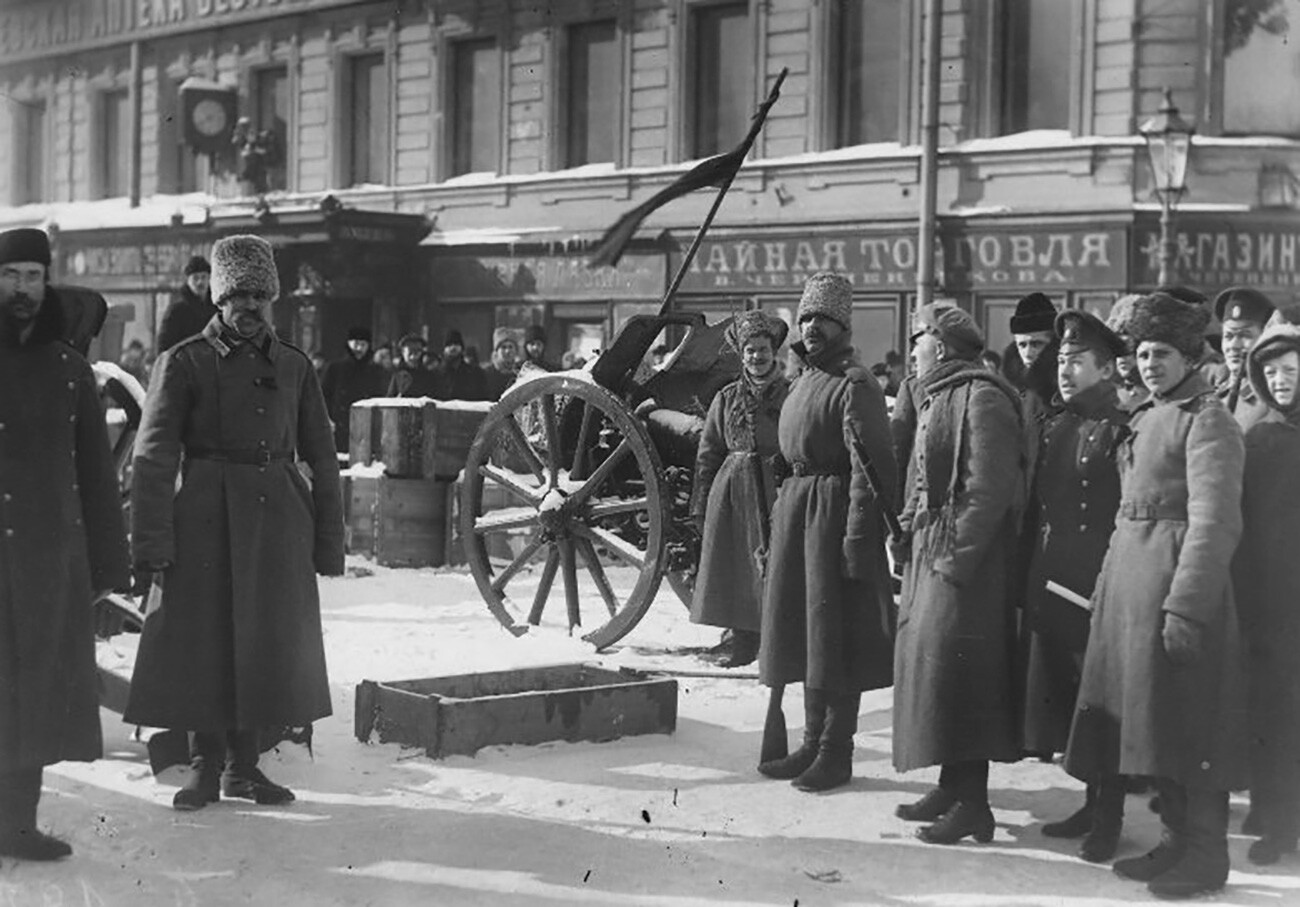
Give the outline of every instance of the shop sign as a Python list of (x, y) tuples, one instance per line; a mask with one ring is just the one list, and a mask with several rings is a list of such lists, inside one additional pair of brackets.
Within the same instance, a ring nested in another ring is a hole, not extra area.
[(661, 297), (665, 287), (666, 263), (663, 255), (624, 255), (616, 266), (588, 267), (586, 258), (573, 256), (517, 256), (441, 257), (435, 259), (432, 266), (435, 291), (440, 299), (517, 299), (527, 297), (570, 299), (650, 298)]
[(6, 60), (91, 45), (214, 27), (287, 13), (301, 9), (343, 5), (356, 0), (38, 0), (18, 9), (0, 11), (0, 57)]
[(961, 228), (941, 235), (943, 286), (950, 291), (959, 289), (1120, 288), (1126, 285), (1126, 239), (1124, 229), (1055, 228), (1047, 225), (1040, 227), (1023, 227), (1012, 230), (1000, 229)]
[[(1218, 288), (1236, 285), (1292, 289), (1300, 287), (1300, 219), (1281, 223), (1235, 223), (1222, 219), (1178, 218), (1174, 224), (1178, 250), (1172, 267), (1178, 282), (1202, 288)], [(1160, 235), (1158, 225), (1142, 224), (1134, 229), (1135, 283), (1139, 286), (1155, 286), (1158, 281), (1160, 258)]]
[[(911, 235), (871, 235), (837, 233), (819, 236), (796, 234), (742, 238), (705, 239), (683, 278), (680, 291), (685, 294), (763, 290), (799, 289), (811, 274), (824, 270), (840, 273), (861, 289), (906, 289), (916, 284), (916, 237)], [(674, 269), (680, 264), (680, 256), (675, 256)]]
[(211, 244), (207, 241), (196, 240), (191, 242), (171, 243), (139, 243), (120, 245), (84, 246), (61, 251), (61, 273), (68, 278), (144, 277), (148, 278), (163, 277), (172, 278), (179, 283), (185, 265), (192, 255), (207, 255)]

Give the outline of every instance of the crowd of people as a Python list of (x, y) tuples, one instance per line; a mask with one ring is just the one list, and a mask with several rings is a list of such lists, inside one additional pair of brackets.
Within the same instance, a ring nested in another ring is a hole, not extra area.
[[(757, 771), (814, 793), (848, 784), (862, 692), (893, 687), (893, 763), (900, 772), (939, 766), (938, 784), (897, 814), (922, 825), (918, 837), (937, 846), (993, 839), (989, 763), (1061, 756), (1064, 770), (1087, 785), (1082, 808), (1041, 831), (1079, 840), (1083, 860), (1110, 861), (1118, 851), (1126, 791), (1153, 784), (1163, 837), (1147, 854), (1114, 862), (1114, 871), (1172, 899), (1221, 889), (1228, 875), (1229, 792), (1250, 790), (1250, 861), (1267, 865), (1296, 850), (1300, 829), (1300, 571), (1290, 549), (1300, 507), (1300, 317), (1247, 286), (1225, 290), (1212, 303), (1184, 286), (1118, 299), (1105, 320), (1030, 293), (1009, 322), (1014, 344), (994, 367), (976, 321), (956, 306), (923, 306), (910, 333), (912, 374), (864, 368), (853, 351), (851, 283), (826, 271), (806, 280), (786, 368), (781, 361), (789, 325), (758, 310), (736, 316), (727, 331), (742, 367), (699, 420), (692, 516), (702, 538), (691, 619), (730, 630), (728, 664), (756, 661), (771, 697)], [(155, 362), (133, 454), (129, 538), (93, 375), (87, 362), (62, 340), (57, 289), (49, 287), (50, 241), (39, 229), (0, 232), (0, 543), (0, 733), (0, 854), (44, 861), (68, 856), (71, 846), (35, 827), (44, 765), (101, 756), (90, 602), (130, 585), (147, 591), (147, 613), (124, 717), (129, 723), (187, 731), (191, 772), (172, 800), (176, 810), (198, 810), (224, 797), (281, 805), (295, 796), (259, 770), (259, 729), (307, 725), (330, 714), (316, 576), (343, 573), (343, 519), (336, 450), (346, 439), (345, 401), (378, 394), (489, 399), (514, 382), (518, 341), (501, 331), (487, 370), (469, 360), (461, 335), (450, 330), (434, 370), (420, 336), (399, 341), (400, 363), (384, 368), (364, 327), (349, 333), (347, 357), (324, 368), (274, 335), (270, 310), (280, 291), (271, 245), (257, 236), (223, 237), (186, 278), (194, 300), (178, 300), (163, 322), (181, 332)], [(781, 704), (788, 684), (803, 684), (803, 739), (791, 750)], [(542, 335), (527, 333), (522, 358), (549, 371)], [(1222, 326), (1221, 357), (1206, 347), (1212, 312)]]
[[(1211, 302), (1189, 288), (1172, 286), (1118, 300), (1105, 320), (1033, 292), (1020, 300), (1009, 326), (1015, 342), (1003, 356), (990, 356), (979, 325), (959, 307), (929, 305), (919, 311), (910, 340), (913, 372), (899, 384), (891, 410), (886, 404), (887, 366), (864, 369), (851, 348), (851, 284), (827, 272), (808, 279), (799, 305), (793, 371), (777, 366), (787, 326), (756, 311), (737, 318), (730, 332), (744, 372), (712, 401), (699, 446), (693, 509), (703, 540), (691, 619), (725, 629), (722, 664), (757, 663), (772, 696), (758, 771), (811, 792), (848, 784), (860, 694), (893, 686), (893, 762), (899, 772), (939, 765), (938, 785), (898, 811), (931, 844), (992, 840), (995, 825), (988, 789), (989, 763), (1061, 757), (1064, 770), (1087, 785), (1081, 808), (1041, 829), (1046, 836), (1081, 839), (1079, 855), (1090, 862), (1110, 861), (1118, 851), (1126, 793), (1153, 786), (1163, 837), (1148, 853), (1114, 862), (1114, 872), (1170, 899), (1219, 890), (1228, 879), (1229, 792), (1250, 790), (1249, 860), (1268, 865), (1297, 850), (1300, 820), (1300, 570), (1286, 549), (1300, 506), (1300, 310), (1277, 311), (1265, 295), (1249, 287), (1230, 288)], [(789, 683), (804, 684), (803, 742), (790, 753), (780, 704)], [(1206, 342), (1212, 311), (1222, 327), (1221, 354)], [(902, 578), (895, 604), (890, 563)]]

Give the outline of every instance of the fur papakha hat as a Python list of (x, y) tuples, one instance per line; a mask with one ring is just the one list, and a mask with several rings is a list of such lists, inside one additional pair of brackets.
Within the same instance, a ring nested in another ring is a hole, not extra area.
[(819, 314), (838, 323), (846, 330), (851, 330), (852, 284), (845, 278), (832, 272), (823, 271), (812, 274), (805, 283), (797, 311), (796, 320), (798, 324), (814, 315)]
[(260, 237), (248, 234), (225, 237), (219, 240), (212, 246), (210, 292), (213, 303), (219, 306), (233, 295), (244, 293), (256, 298), (273, 301), (280, 297), (280, 285), (271, 244)]
[(1143, 342), (1160, 342), (1172, 346), (1189, 359), (1197, 360), (1203, 352), (1203, 333), (1210, 320), (1210, 313), (1204, 305), (1186, 302), (1162, 292), (1157, 292), (1139, 298), (1135, 301), (1127, 332), (1135, 346)]
[(1126, 294), (1114, 302), (1106, 320), (1106, 326), (1122, 337), (1127, 336), (1129, 332), (1129, 324), (1132, 318), (1134, 302), (1143, 297), (1139, 294)]
[(779, 349), (787, 337), (789, 328), (783, 319), (757, 310), (753, 310), (737, 315), (727, 330), (727, 338), (737, 351), (741, 351), (745, 343), (751, 339), (760, 336), (767, 336), (771, 341), (773, 351)]

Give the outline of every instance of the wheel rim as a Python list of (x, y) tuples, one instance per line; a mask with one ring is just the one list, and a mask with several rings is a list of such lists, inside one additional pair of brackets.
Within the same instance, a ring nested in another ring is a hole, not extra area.
[[(460, 528), (468, 563), (480, 592), (496, 619), (518, 636), (535, 625), (581, 630), (583, 638), (601, 649), (623, 637), (637, 624), (655, 597), (663, 574), (666, 507), (660, 460), (643, 427), (618, 397), (590, 381), (554, 374), (529, 381), (506, 394), (483, 422), (467, 457), (462, 490)], [(484, 511), (485, 491), (507, 506)]]

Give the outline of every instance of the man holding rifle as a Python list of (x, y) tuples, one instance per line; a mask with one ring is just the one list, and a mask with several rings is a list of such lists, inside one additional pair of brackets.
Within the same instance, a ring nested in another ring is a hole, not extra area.
[[(892, 681), (893, 606), (881, 513), (895, 502), (896, 469), (883, 391), (868, 370), (859, 365), (851, 345), (851, 284), (841, 276), (822, 271), (807, 279), (796, 315), (802, 341), (792, 346), (805, 367), (793, 382), (781, 412), (777, 434), (786, 474), (773, 507), (768, 577), (763, 596), (759, 679), (774, 690), (774, 703), (785, 683), (804, 683), (805, 720), (803, 745), (791, 755), (762, 761), (758, 770), (769, 777), (790, 780), (802, 791), (821, 791), (844, 785), (851, 779), (853, 741), (862, 691), (887, 687)], [(768, 722), (763, 748), (766, 755), (783, 748), (784, 740), (767, 739), (783, 731), (783, 722)], [(853, 453), (855, 435), (863, 443), (869, 462)]]

